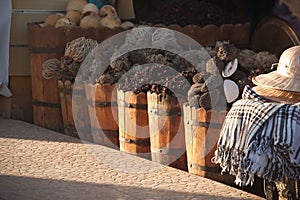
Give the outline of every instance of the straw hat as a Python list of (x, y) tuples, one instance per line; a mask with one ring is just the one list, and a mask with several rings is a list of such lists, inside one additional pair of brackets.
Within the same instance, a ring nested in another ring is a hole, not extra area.
[(300, 93), (298, 92), (289, 92), (281, 90), (267, 88), (260, 86), (256, 86), (252, 88), (255, 92), (266, 100), (271, 101), (282, 103), (290, 104), (294, 104), (300, 102)]
[(257, 76), (252, 79), (253, 83), (259, 86), (266, 88), (278, 90), (295, 93), (300, 93), (300, 45), (286, 49), (282, 54), (281, 54), (277, 68), (277, 70), (266, 74), (262, 74)]

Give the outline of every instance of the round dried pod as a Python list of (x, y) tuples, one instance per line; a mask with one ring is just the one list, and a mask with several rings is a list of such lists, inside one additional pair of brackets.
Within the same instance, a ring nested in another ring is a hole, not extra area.
[(121, 25), (121, 20), (119, 18), (115, 8), (113, 6), (109, 5), (106, 5), (102, 6), (99, 12), (100, 19), (100, 23), (101, 27), (107, 27), (112, 29)]
[(207, 61), (206, 66), (206, 72), (210, 73), (214, 75), (219, 74), (224, 68), (224, 64), (219, 58), (215, 56), (215, 57), (212, 58)]
[(200, 107), (199, 103), (200, 95), (196, 95), (194, 96), (191, 98), (190, 98), (188, 102), (190, 107), (195, 107), (196, 109)]
[(76, 23), (72, 21), (68, 18), (66, 17), (64, 17), (60, 19), (56, 22), (55, 27), (55, 28), (64, 27), (71, 28), (76, 26)]
[(112, 84), (114, 81), (113, 75), (112, 77), (110, 74), (102, 74), (99, 78), (98, 83), (101, 84)]
[(49, 59), (42, 63), (42, 74), (43, 78), (47, 79), (51, 79), (53, 78), (57, 79), (61, 79), (61, 73), (60, 60), (56, 59)]
[(66, 13), (66, 17), (70, 19), (70, 20), (76, 24), (77, 27), (78, 25), (79, 27), (80, 23), (81, 12), (77, 11), (69, 11)]
[(192, 98), (194, 97), (192, 96), (198, 95), (202, 95), (201, 89), (203, 86), (203, 84), (199, 83), (195, 83), (197, 84), (193, 84), (189, 90), (188, 93), (188, 100)]
[(224, 44), (220, 46), (219, 46), (217, 50), (217, 57), (225, 63), (226, 63), (233, 60), (238, 57), (239, 51), (233, 44)]
[(199, 72), (195, 74), (192, 79), (194, 83), (204, 83), (207, 78), (210, 77), (210, 74), (203, 72)]
[(64, 15), (60, 13), (58, 13), (54, 14), (48, 15), (44, 22), (44, 25), (47, 26), (55, 26), (56, 22), (60, 19), (64, 17)]
[(88, 15), (81, 19), (80, 26), (81, 27), (85, 29), (90, 28), (96, 28), (100, 27), (99, 17), (97, 16)]
[(92, 3), (89, 3), (85, 5), (84, 6), (82, 9), (82, 15), (84, 16), (89, 15), (98, 16), (99, 11), (97, 6), (96, 5)]
[(87, 0), (68, 0), (66, 7), (66, 11), (68, 12), (69, 11), (77, 11), (81, 12), (83, 7), (88, 3)]

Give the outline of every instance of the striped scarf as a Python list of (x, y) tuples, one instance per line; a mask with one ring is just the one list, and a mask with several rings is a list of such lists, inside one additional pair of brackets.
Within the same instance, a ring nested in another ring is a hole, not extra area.
[(223, 172), (228, 172), (236, 177), (235, 183), (241, 186), (253, 184), (254, 180), (254, 175), (272, 181), (282, 181), (285, 176), (292, 179), (300, 179), (300, 102), (295, 105), (266, 102), (248, 86), (246, 86), (241, 99), (234, 103), (227, 115), (222, 127), (215, 156), (212, 160), (215, 163), (220, 164)]

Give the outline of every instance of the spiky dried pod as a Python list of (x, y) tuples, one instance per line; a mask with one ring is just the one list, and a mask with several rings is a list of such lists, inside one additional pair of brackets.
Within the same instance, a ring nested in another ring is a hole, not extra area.
[(224, 44), (220, 46), (219, 46), (217, 50), (217, 57), (225, 63), (226, 63), (233, 60), (234, 59), (238, 57), (239, 53), (239, 49), (237, 48), (232, 44)]
[(202, 86), (203, 88), (203, 84), (199, 83), (195, 83), (197, 84), (193, 84), (189, 90), (188, 93), (188, 101), (194, 97), (196, 95), (202, 95), (203, 93), (201, 91)]
[(90, 52), (93, 49), (98, 45), (97, 41), (92, 39), (87, 39), (84, 37), (80, 37), (68, 43), (67, 42), (65, 49), (65, 56), (69, 57), (78, 62), (82, 62)]
[(42, 63), (42, 74), (43, 78), (47, 79), (51, 79), (54, 78), (58, 80), (61, 79), (61, 73), (60, 60), (56, 59), (49, 59)]
[(132, 65), (132, 64), (129, 60), (127, 56), (122, 56), (120, 57), (115, 60), (111, 61), (110, 65), (113, 70), (117, 72), (119, 71), (126, 70), (126, 71), (130, 69)]
[(192, 79), (194, 83), (204, 83), (206, 79), (210, 76), (210, 74), (203, 72), (200, 72), (196, 73), (193, 77), (193, 79)]
[(114, 82), (114, 77), (109, 74), (104, 74), (100, 76), (98, 82), (100, 84), (113, 84)]

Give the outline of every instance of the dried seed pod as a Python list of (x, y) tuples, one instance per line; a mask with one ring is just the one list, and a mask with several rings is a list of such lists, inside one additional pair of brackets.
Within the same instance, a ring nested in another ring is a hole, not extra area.
[(97, 6), (95, 4), (91, 3), (88, 3), (84, 5), (81, 12), (84, 17), (87, 13), (89, 13), (88, 15), (98, 16), (99, 11)]
[(55, 28), (63, 27), (72, 28), (76, 26), (76, 23), (72, 21), (68, 18), (66, 17), (62, 17), (64, 18), (60, 18), (57, 22), (56, 21)]
[(100, 9), (99, 13), (100, 17), (100, 26), (103, 27), (107, 27), (112, 29), (113, 28), (121, 26), (121, 20), (120, 20), (114, 7), (110, 5), (105, 5)]
[(80, 23), (80, 27), (85, 28), (83, 29), (92, 28), (99, 28), (100, 26), (100, 20), (99, 22), (100, 18), (98, 16), (89, 15), (85, 16), (85, 17), (81, 19)]
[(91, 39), (87, 39), (84, 37), (80, 37), (68, 43), (67, 43), (65, 48), (65, 52), (64, 56), (72, 58), (74, 61), (81, 62), (82, 62), (91, 50), (95, 48), (97, 45), (98, 44), (96, 40)]
[(206, 66), (206, 72), (207, 72), (214, 75), (219, 74), (224, 68), (224, 64), (219, 58), (215, 56), (216, 57), (214, 57), (207, 61)]
[(128, 59), (126, 56), (123, 56), (115, 60), (111, 61), (110, 65), (113, 70), (118, 71), (125, 70), (129, 70), (132, 65), (132, 64)]
[(110, 74), (104, 74), (100, 76), (98, 82), (100, 84), (112, 84), (114, 81), (113, 75), (112, 77)]
[(76, 24), (77, 27), (78, 25), (79, 27), (80, 23), (81, 12), (77, 11), (69, 11), (66, 13), (66, 17), (70, 19), (70, 20)]
[(219, 46), (217, 50), (217, 57), (225, 63), (229, 63), (228, 62), (233, 60), (238, 57), (239, 51), (233, 44), (224, 44), (220, 46)]
[(54, 14), (48, 15), (44, 22), (44, 25), (47, 26), (55, 26), (58, 20), (64, 17), (64, 15), (60, 13), (58, 13)]
[(203, 84), (199, 83), (195, 83), (197, 84), (193, 84), (189, 90), (188, 93), (188, 100), (192, 98), (194, 97), (192, 96), (198, 95), (202, 95), (201, 89), (203, 86)]
[(192, 79), (194, 83), (204, 83), (206, 79), (210, 76), (210, 74), (203, 72), (199, 72), (195, 74)]
[(54, 78), (58, 80), (61, 79), (61, 73), (60, 60), (56, 59), (49, 59), (42, 63), (42, 74), (43, 78), (47, 79), (51, 79)]

